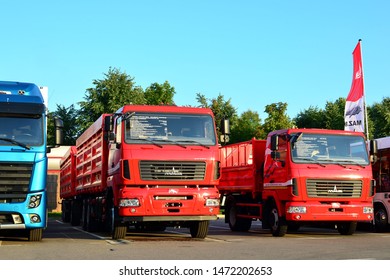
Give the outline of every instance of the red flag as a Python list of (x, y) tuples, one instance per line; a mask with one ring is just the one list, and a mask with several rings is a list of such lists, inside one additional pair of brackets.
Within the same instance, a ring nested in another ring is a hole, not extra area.
[(363, 97), (364, 94), (363, 77), (362, 61), (361, 52), (360, 39), (359, 41), (353, 52), (353, 76), (352, 85), (349, 93), (346, 101), (350, 101), (354, 102)]
[(357, 131), (364, 132), (364, 123), (365, 113), (364, 96), (363, 73), (361, 50), (360, 39), (353, 52), (353, 76), (352, 85), (349, 93), (346, 100), (345, 111), (345, 117), (344, 115), (345, 123), (345, 131)]

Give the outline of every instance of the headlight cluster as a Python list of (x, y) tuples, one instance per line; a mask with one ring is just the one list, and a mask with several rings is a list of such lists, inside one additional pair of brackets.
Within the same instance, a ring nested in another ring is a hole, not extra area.
[(219, 206), (219, 199), (217, 198), (207, 198), (205, 204), (206, 206), (211, 207), (215, 207)]
[(287, 209), (287, 213), (293, 214), (296, 213), (300, 213), (302, 214), (307, 212), (307, 211), (306, 207), (302, 206), (291, 206)]
[(28, 209), (29, 208), (36, 208), (40, 205), (42, 196), (41, 194), (37, 195), (31, 195), (29, 199)]
[(139, 207), (140, 205), (139, 199), (135, 198), (131, 199), (121, 199), (119, 203), (119, 206), (122, 207)]

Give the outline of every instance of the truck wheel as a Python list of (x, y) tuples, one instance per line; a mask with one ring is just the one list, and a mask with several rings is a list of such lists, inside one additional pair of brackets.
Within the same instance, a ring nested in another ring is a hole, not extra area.
[(232, 203), (229, 208), (227, 212), (228, 216), (228, 220), (229, 226), (232, 231), (239, 231), (244, 232), (248, 231), (251, 227), (252, 221), (252, 219), (246, 219), (237, 217), (237, 205), (236, 207), (235, 203)]
[(208, 232), (209, 225), (209, 221), (199, 221), (191, 223), (190, 228), (191, 237), (194, 238), (198, 238), (203, 239), (207, 236)]
[(122, 224), (118, 225), (114, 225), (113, 227), (112, 234), (112, 239), (124, 239), (126, 236), (127, 230), (127, 226)]
[(344, 222), (346, 223), (341, 223), (337, 224), (337, 228), (339, 233), (342, 235), (353, 235), (357, 227), (357, 222)]
[(66, 223), (70, 222), (70, 201), (64, 200), (63, 200), (61, 206), (61, 217), (63, 222)]
[(28, 230), (28, 240), (33, 242), (40, 241), (42, 240), (43, 230), (42, 228), (37, 228), (39, 229), (32, 229)]
[(269, 218), (269, 222), (272, 235), (276, 237), (282, 237), (286, 234), (288, 227), (286, 222), (284, 218), (279, 215), (278, 210), (275, 205), (271, 210), (270, 213)]
[(80, 201), (76, 200), (72, 200), (70, 204), (70, 222), (72, 226), (79, 226), (81, 222), (82, 209), (82, 205)]
[(93, 205), (91, 201), (92, 200), (86, 199), (85, 202), (85, 218), (83, 221), (83, 229), (89, 232), (96, 232), (98, 229), (98, 223), (94, 214), (94, 206), (96, 209), (96, 205)]
[(385, 232), (388, 226), (388, 215), (386, 211), (383, 206), (379, 206), (374, 208), (374, 223), (375, 231), (378, 232)]

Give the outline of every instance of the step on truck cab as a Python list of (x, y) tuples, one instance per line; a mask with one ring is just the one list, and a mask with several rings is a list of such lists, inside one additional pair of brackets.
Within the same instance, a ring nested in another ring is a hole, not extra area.
[(370, 222), (373, 218), (373, 206), (374, 184), (371, 166), (365, 138), (362, 133), (319, 129), (287, 129), (271, 132), (265, 141), (253, 139), (249, 141), (224, 146), (220, 149), (221, 167), (221, 177), (219, 187), (225, 213), (225, 220), (233, 231), (245, 231), (250, 229), (252, 220), (261, 220), (263, 228), (270, 229), (273, 236), (284, 236), (288, 230), (293, 231), (306, 224), (330, 224), (335, 225), (340, 233), (348, 235), (354, 233), (358, 222)]
[[(65, 220), (69, 220), (74, 225), (80, 224), (88, 231), (106, 230), (111, 233), (113, 239), (123, 239), (130, 226), (143, 230), (163, 230), (169, 226), (188, 227), (193, 238), (206, 238), (208, 231), (209, 221), (216, 220), (219, 212), (219, 193), (217, 189), (219, 178), (219, 154), (214, 117), (211, 110), (203, 108), (168, 106), (126, 105), (113, 114), (104, 114), (77, 139), (75, 146), (61, 164), (61, 194)], [(73, 189), (66, 188), (73, 180), (74, 184)], [(74, 174), (74, 180), (70, 173)]]
[[(47, 143), (46, 115), (47, 111), (40, 88), (34, 84), (17, 82), (0, 81), (0, 200), (0, 233), (20, 233), (31, 241), (40, 241), (47, 224), (47, 213), (46, 202), (47, 198), (46, 189), (47, 163), (47, 154), (48, 150)], [(57, 132), (57, 144), (61, 144), (62, 132), (62, 120), (56, 120)]]

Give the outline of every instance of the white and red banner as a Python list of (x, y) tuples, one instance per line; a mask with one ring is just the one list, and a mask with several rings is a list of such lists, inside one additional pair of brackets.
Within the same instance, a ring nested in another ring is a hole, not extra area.
[(346, 102), (344, 117), (345, 121), (345, 126), (344, 130), (349, 131), (355, 131), (364, 132), (365, 110), (364, 95), (363, 73), (361, 52), (360, 39), (353, 52), (353, 76), (352, 85), (349, 93), (347, 97)]

